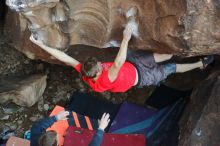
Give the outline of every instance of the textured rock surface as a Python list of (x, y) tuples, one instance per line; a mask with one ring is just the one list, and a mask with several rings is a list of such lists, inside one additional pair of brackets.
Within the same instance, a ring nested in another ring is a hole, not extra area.
[[(184, 56), (184, 55), (193, 56), (211, 54), (220, 54), (220, 31), (219, 27), (220, 23), (219, 11), (220, 3), (218, 0), (162, 0), (158, 1), (152, 0), (142, 1), (128, 0), (65, 0), (61, 2), (57, 0), (36, 1), (30, 0), (7, 0), (7, 5), (12, 9), (16, 10), (21, 15), (16, 20), (17, 23), (12, 23), (13, 20), (7, 20), (11, 25), (22, 24), (19, 29), (22, 35), (21, 44), (17, 48), (24, 53), (30, 58), (34, 59), (39, 58), (48, 62), (54, 61), (47, 54), (28, 41), (30, 34), (30, 32), (36, 36), (40, 37), (46, 45), (58, 48), (64, 51), (69, 45), (84, 44), (101, 48), (109, 46), (118, 46), (122, 38), (122, 32), (124, 27), (127, 22), (125, 14), (129, 7), (136, 6), (138, 10), (137, 20), (139, 21), (139, 37), (133, 38), (130, 43), (130, 47), (134, 47), (140, 49), (146, 49), (151, 51), (164, 53), (169, 52), (175, 53)], [(24, 28), (25, 24), (28, 24), (29, 32)], [(10, 19), (14, 17), (7, 17), (7, 19)]]
[(220, 143), (220, 138), (219, 134), (220, 128), (220, 113), (219, 109), (220, 101), (220, 73), (219, 71), (212, 74), (195, 89), (192, 94), (190, 104), (187, 106), (181, 121), (181, 132), (179, 146), (218, 146)]
[(16, 78), (11, 79), (7, 79), (1, 80), (0, 85), (0, 103), (3, 104), (7, 102), (11, 101), (18, 105), (23, 106), (27, 106), (29, 107), (36, 103), (42, 96), (46, 87), (46, 80), (47, 76), (45, 75), (34, 75), (27, 78), (18, 79), (20, 78), (14, 79)]

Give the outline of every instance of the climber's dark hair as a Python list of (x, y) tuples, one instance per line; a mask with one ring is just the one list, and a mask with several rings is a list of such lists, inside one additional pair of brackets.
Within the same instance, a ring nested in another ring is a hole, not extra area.
[(81, 70), (82, 75), (87, 77), (92, 78), (96, 77), (97, 71), (98, 73), (98, 68), (97, 64), (98, 62), (97, 58), (93, 57), (88, 57), (82, 65)]

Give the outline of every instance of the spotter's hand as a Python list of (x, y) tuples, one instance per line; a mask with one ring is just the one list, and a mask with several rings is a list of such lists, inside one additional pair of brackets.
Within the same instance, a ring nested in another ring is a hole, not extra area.
[(66, 120), (67, 119), (67, 115), (68, 117), (70, 113), (68, 112), (70, 111), (62, 111), (60, 112), (56, 115), (55, 116), (57, 120), (57, 121), (62, 120)]
[(99, 122), (99, 129), (103, 130), (103, 132), (108, 125), (110, 121), (110, 117), (109, 113), (104, 113), (102, 116), (101, 120)]

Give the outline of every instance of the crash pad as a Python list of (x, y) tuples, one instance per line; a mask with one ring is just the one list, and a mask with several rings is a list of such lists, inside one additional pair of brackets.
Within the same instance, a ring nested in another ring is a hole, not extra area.
[[(71, 114), (70, 115), (68, 118), (68, 120), (61, 120), (54, 123), (51, 127), (47, 129), (47, 131), (51, 130), (55, 130), (58, 134), (59, 140), (59, 145), (62, 145), (64, 141), (64, 137), (63, 137), (65, 133), (69, 126), (74, 126), (78, 127), (87, 128), (91, 130), (96, 130), (98, 127), (98, 121), (94, 119), (89, 118), (88, 116), (84, 116), (76, 113), (77, 112), (72, 112), (70, 111)], [(62, 107), (57, 105), (53, 110), (50, 115), (51, 116), (53, 116), (59, 113), (60, 112), (66, 110)]]
[(156, 129), (157, 129), (159, 125), (163, 123), (163, 122), (170, 113), (176, 106), (174, 105), (166, 107), (160, 110), (157, 110), (150, 108), (143, 107), (138, 105), (127, 102), (124, 102), (121, 107), (119, 111), (111, 125), (109, 131), (110, 133), (121, 134), (125, 134), (134, 133), (143, 134), (147, 137), (151, 136)]
[(82, 115), (86, 115), (94, 119), (99, 119), (102, 117), (103, 113), (109, 113), (110, 115), (110, 123), (114, 119), (119, 109), (121, 104), (114, 104), (111, 102), (105, 100), (101, 100), (101, 99), (89, 93), (82, 93), (77, 91), (72, 94), (70, 102), (67, 103), (69, 104), (65, 106), (67, 110), (72, 111), (74, 111)]
[[(146, 141), (144, 135), (138, 134), (118, 134), (104, 133), (103, 140), (101, 144), (101, 146), (146, 146)], [(70, 126), (68, 129), (65, 137), (64, 146), (84, 146), (88, 146), (92, 139), (96, 131), (87, 129)]]

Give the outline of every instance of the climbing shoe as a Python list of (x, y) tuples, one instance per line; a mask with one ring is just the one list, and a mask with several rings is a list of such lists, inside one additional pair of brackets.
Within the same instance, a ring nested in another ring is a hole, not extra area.
[(202, 69), (206, 68), (208, 65), (214, 61), (214, 55), (209, 55), (207, 56), (202, 59), (203, 67)]

